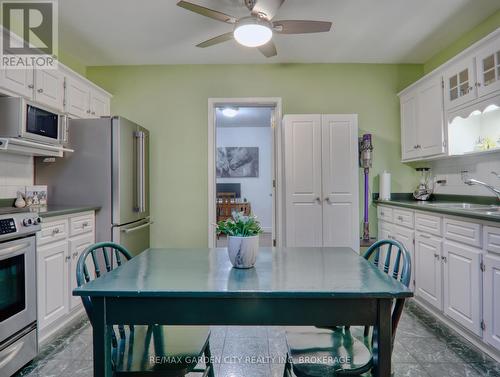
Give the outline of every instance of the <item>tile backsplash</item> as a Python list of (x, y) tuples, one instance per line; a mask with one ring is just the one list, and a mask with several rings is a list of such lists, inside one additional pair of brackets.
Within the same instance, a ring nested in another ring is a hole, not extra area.
[(15, 198), (18, 191), (24, 192), (26, 186), (33, 185), (34, 179), (33, 177), (34, 169), (33, 157), (13, 154), (0, 153), (0, 199), (4, 199)]
[(500, 153), (492, 153), (479, 156), (473, 156), (457, 157), (433, 161), (430, 164), (433, 174), (437, 180), (446, 179), (447, 183), (443, 186), (439, 185), (435, 185), (435, 193), (440, 194), (472, 195), (485, 196), (493, 196), (492, 192), (485, 188), (477, 185), (469, 186), (463, 183), (461, 175), (461, 171), (468, 171), (467, 176), (500, 188), (500, 179), (491, 173), (493, 171), (500, 174)]

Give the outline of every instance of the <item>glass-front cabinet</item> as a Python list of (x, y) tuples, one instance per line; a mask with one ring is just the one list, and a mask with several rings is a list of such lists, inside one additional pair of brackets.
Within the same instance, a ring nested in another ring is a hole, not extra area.
[(476, 97), (476, 86), (475, 73), (474, 60), (471, 56), (470, 58), (463, 59), (460, 63), (455, 65), (447, 70), (444, 76), (445, 96), (445, 108), (450, 109), (464, 104)]
[(489, 94), (500, 89), (500, 39), (492, 42), (483, 48), (476, 56), (476, 67), (478, 74), (478, 95), (481, 97)]

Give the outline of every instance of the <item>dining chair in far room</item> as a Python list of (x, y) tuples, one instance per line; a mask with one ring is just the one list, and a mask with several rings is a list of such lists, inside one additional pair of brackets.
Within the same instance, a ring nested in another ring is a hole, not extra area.
[[(211, 356), (209, 342), (210, 330), (205, 326), (194, 326), (132, 325), (128, 326), (116, 325), (111, 332), (112, 340), (112, 367), (114, 376), (123, 376), (182, 377), (192, 372), (199, 373), (204, 377), (215, 377)], [(101, 242), (88, 247), (81, 255), (78, 261), (76, 270), (77, 286), (81, 286), (124, 264), (132, 258), (128, 250), (122, 246), (111, 242)], [(93, 322), (93, 307), (91, 297), (82, 297), (83, 304), (91, 325)], [(195, 368), (199, 360), (204, 361), (205, 369)], [(117, 328), (118, 336), (115, 331)]]
[[(316, 377), (339, 376), (350, 376), (363, 374), (371, 370), (373, 365), (372, 350), (373, 338), (370, 334), (370, 327), (352, 329), (348, 326), (340, 326), (327, 328), (309, 327), (286, 327), (286, 338), (288, 350), (284, 372), (284, 377)], [(403, 284), (408, 287), (410, 282), (411, 274), (411, 261), (410, 254), (403, 245), (393, 239), (376, 241), (365, 253), (364, 258), (371, 262), (378, 268)], [(392, 345), (393, 347), (397, 327), (403, 310), (405, 298), (395, 300), (392, 311)]]

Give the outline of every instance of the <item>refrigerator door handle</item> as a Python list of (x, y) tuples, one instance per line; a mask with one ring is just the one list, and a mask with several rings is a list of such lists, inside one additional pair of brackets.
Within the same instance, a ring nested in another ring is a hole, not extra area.
[(124, 229), (122, 229), (122, 231), (123, 233), (128, 234), (139, 230), (150, 226), (155, 223), (152, 221), (149, 222), (132, 228)]
[(136, 159), (137, 167), (136, 195), (136, 203), (135, 210), (140, 213), (145, 212), (145, 137), (144, 132), (138, 130), (135, 134), (137, 146), (137, 155)]

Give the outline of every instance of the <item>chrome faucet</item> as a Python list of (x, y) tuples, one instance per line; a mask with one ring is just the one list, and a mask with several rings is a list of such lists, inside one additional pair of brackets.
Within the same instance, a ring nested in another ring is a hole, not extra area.
[[(466, 184), (471, 186), (474, 185), (479, 185), (484, 187), (488, 189), (494, 193), (500, 201), (500, 189), (486, 183), (472, 178), (468, 178), (466, 174), (468, 173), (466, 171), (462, 171), (462, 175), (463, 181)], [(494, 172), (491, 173), (495, 175), (499, 175)]]

